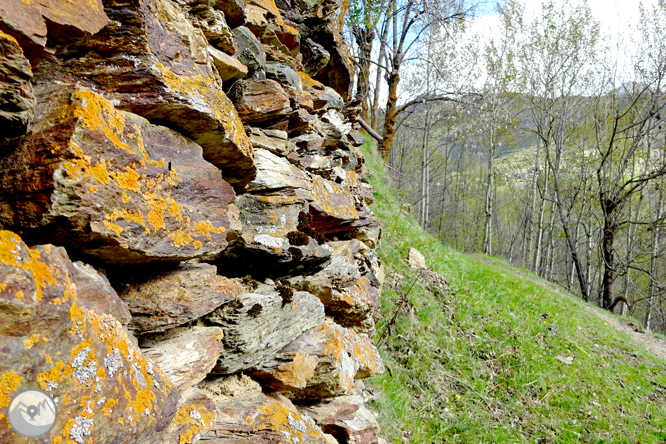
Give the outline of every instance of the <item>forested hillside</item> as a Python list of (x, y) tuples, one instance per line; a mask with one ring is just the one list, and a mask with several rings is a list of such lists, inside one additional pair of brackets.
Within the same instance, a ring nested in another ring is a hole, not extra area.
[[(381, 178), (390, 176), (377, 152), (366, 151), (376, 197), (372, 208), (382, 224), (383, 234), (379, 253), (387, 272), (375, 340), (388, 372), (371, 379), (370, 385), (375, 391), (373, 405), (385, 439), (391, 443), (609, 443), (654, 443), (666, 440), (666, 342), (641, 331), (634, 319), (617, 318), (527, 271), (515, 268), (504, 260), (484, 255), (466, 255), (443, 245), (400, 208), (399, 200)], [(411, 247), (424, 253), (427, 269), (411, 268), (407, 260)]]
[[(351, 28), (358, 60), (364, 60), (361, 36), (373, 35), (377, 51), (370, 52), (377, 74), (374, 90), (358, 80), (357, 97), (367, 110), (366, 117), (381, 134), (379, 147), (387, 166), (386, 176), (404, 208), (410, 210), (419, 224), (447, 245), (466, 252), (480, 252), (498, 256), (560, 284), (598, 306), (635, 317), (648, 329), (666, 332), (666, 213), (664, 195), (666, 184), (666, 103), (663, 84), (666, 73), (666, 2), (660, 1), (639, 8), (639, 19), (628, 36), (619, 36), (602, 28), (584, 1), (542, 1), (536, 11), (525, 12), (532, 2), (506, 1), (497, 8), (497, 27), (483, 29), (475, 25), (475, 5), (448, 1), (429, 9), (425, 3), (388, 1), (364, 2), (365, 7), (351, 8)], [(400, 71), (400, 90), (392, 90), (392, 73)], [(361, 80), (368, 66), (357, 64)], [(381, 103), (382, 91), (388, 91), (387, 103)], [(388, 4), (388, 10), (368, 7)]]

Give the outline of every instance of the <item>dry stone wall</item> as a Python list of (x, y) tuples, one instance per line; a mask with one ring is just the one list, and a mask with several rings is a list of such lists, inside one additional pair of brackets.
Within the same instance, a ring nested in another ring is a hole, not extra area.
[(377, 254), (380, 226), (368, 207), (373, 197), (360, 147), (364, 140), (349, 121), (357, 110), (346, 106), (354, 68), (339, 30), (348, 2), (333, 0), (0, 0), (0, 442), (33, 442), (10, 428), (8, 407), (11, 399), (25, 389), (42, 389), (57, 402), (57, 422), (41, 441), (65, 444), (101, 443), (323, 443), (369, 444), (382, 442), (362, 379), (383, 373), (385, 367), (372, 341), (384, 273)]

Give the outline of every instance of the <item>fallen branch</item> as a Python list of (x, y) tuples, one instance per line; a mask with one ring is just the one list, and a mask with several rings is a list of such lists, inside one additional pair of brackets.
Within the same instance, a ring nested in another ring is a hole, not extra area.
[(366, 123), (362, 118), (358, 117), (357, 116), (356, 120), (363, 128), (369, 135), (379, 142), (383, 141), (383, 137), (373, 130), (371, 126)]

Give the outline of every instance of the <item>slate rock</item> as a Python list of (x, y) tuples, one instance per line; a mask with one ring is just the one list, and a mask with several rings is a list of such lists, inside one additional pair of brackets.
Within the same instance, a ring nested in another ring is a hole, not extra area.
[(300, 78), (304, 89), (310, 93), (312, 97), (315, 111), (324, 111), (330, 108), (337, 109), (344, 109), (344, 101), (340, 94), (331, 88), (312, 78), (303, 71), (299, 71), (298, 74)]
[(289, 140), (287, 132), (278, 130), (263, 130), (259, 128), (251, 127), (249, 134), (250, 139), (254, 148), (267, 150), (274, 154), (281, 156), (286, 156), (291, 152), (293, 152), (293, 147)]
[(256, 37), (248, 28), (242, 26), (232, 30), (239, 48), (237, 56), (241, 63), (248, 67), (248, 78), (252, 78), (263, 81), (266, 77), (265, 71), (266, 67), (266, 55), (261, 43)]
[(254, 379), (261, 382), (262, 386), (274, 391), (288, 391), (301, 389), (306, 387), (308, 380), (314, 377), (314, 373), (320, 358), (315, 357), (301, 351), (290, 353), (281, 353), (277, 356), (272, 357), (249, 369), (248, 372)]
[(106, 277), (91, 266), (77, 260), (69, 271), (76, 285), (78, 294), (86, 295), (80, 301), (82, 306), (98, 315), (108, 315), (112, 316), (125, 327), (131, 320), (131, 313), (126, 303), (121, 300)]
[(216, 422), (217, 416), (215, 403), (201, 391), (196, 388), (192, 387), (183, 392), (178, 403), (178, 409), (173, 419), (167, 428), (143, 441), (138, 444), (194, 444), (200, 441), (201, 437), (206, 434), (212, 429)]
[[(8, 231), (0, 231), (0, 334), (2, 341), (0, 352), (0, 378), (3, 388), (3, 399), (8, 399), (24, 389), (38, 387), (57, 399), (58, 413), (54, 427), (43, 439), (49, 442), (101, 442), (113, 444), (137, 442), (166, 427), (175, 415), (178, 393), (160, 370), (143, 357), (120, 323), (111, 316), (90, 311), (81, 302), (87, 295), (78, 291), (70, 271), (73, 266), (63, 248), (46, 245), (30, 248), (16, 235)], [(12, 431), (4, 414), (0, 419), (0, 441), (4, 443), (26, 442)]]
[(214, 427), (202, 440), (207, 444), (243, 444), (247, 443), (266, 444), (290, 444), (294, 443), (311, 444), (327, 444), (331, 442), (309, 416), (300, 414), (294, 405), (284, 396), (263, 394), (259, 385), (254, 382), (255, 390), (242, 387), (243, 380), (239, 381), (232, 377), (230, 382), (226, 380), (207, 382), (201, 389), (216, 402), (218, 415)]
[(208, 323), (222, 327), (224, 334), (224, 350), (213, 373), (229, 374), (252, 367), (268, 358), (306, 330), (320, 324), (324, 318), (324, 308), (317, 298), (306, 292), (295, 292), (289, 300), (285, 300), (276, 290), (262, 294), (256, 293), (244, 293), (233, 301), (217, 309), (206, 317)]
[(196, 326), (176, 328), (163, 334), (155, 335), (141, 342), (142, 354), (164, 372), (168, 380), (181, 392), (196, 385), (203, 380), (214, 366), (223, 350), (223, 330), (218, 327), (211, 327)]
[(140, 276), (120, 283), (120, 296), (128, 305), (133, 317), (130, 328), (140, 334), (159, 332), (196, 320), (235, 298), (243, 291), (241, 286), (229, 279), (217, 274), (217, 266), (200, 263), (198, 264), (184, 264), (174, 269), (152, 274), (145, 272)]
[(242, 121), (251, 124), (265, 124), (283, 119), (291, 112), (291, 109), (289, 97), (282, 87), (275, 80), (240, 80), (234, 84), (229, 94), (235, 105), (239, 115)]
[(289, 392), (289, 397), (296, 399), (314, 399), (337, 396), (350, 393), (354, 390), (354, 378), (363, 378), (380, 374), (385, 370), (384, 364), (377, 350), (367, 336), (358, 334), (351, 330), (347, 329), (329, 321), (325, 322), (301, 335), (278, 352), (278, 357), (285, 353), (294, 353), (300, 351), (319, 358), (314, 377), (308, 380), (306, 388)]
[(35, 99), (31, 82), (33, 74), (29, 62), (15, 38), (0, 31), (0, 126), (2, 130), (0, 137), (0, 141), (25, 134), (29, 124), (33, 121), (34, 113)]
[(268, 22), (266, 17), (267, 11), (264, 9), (255, 5), (246, 5), (246, 21), (245, 26), (259, 39), (262, 35), (268, 26)]
[(244, 0), (216, 0), (214, 7), (224, 13), (227, 24), (232, 28), (236, 28), (243, 25), (245, 21), (245, 4)]
[(257, 174), (255, 178), (248, 186), (248, 191), (258, 191), (273, 190), (285, 188), (300, 188), (306, 190), (311, 188), (311, 183), (306, 173), (292, 165), (288, 160), (263, 149), (257, 148), (255, 151), (255, 160), (257, 167)]
[(202, 31), (194, 26), (182, 7), (170, 0), (138, 0), (134, 2), (113, 3), (105, 9), (112, 21), (99, 32), (82, 43), (80, 57), (62, 59), (58, 62), (46, 62), (36, 68), (39, 83), (50, 83), (55, 78), (72, 78), (96, 91), (100, 91), (120, 109), (137, 114), (153, 122), (175, 129), (201, 145), (206, 159), (223, 170), (226, 180), (239, 190), (252, 179), (255, 171), (251, 147), (234, 107), (223, 91), (210, 61), (207, 41)]
[(269, 79), (272, 79), (277, 81), (284, 85), (294, 88), (297, 90), (302, 90), (302, 83), (298, 74), (290, 67), (284, 64), (277, 62), (267, 62), (266, 69), (266, 74)]
[(355, 393), (353, 394), (325, 400), (310, 405), (299, 407), (299, 411), (313, 418), (323, 431), (332, 435), (340, 442), (351, 444), (378, 444), (380, 428), (374, 415), (364, 404), (364, 398)]
[(111, 102), (80, 86), (53, 85), (41, 96), (50, 98), (40, 106), (39, 118), (28, 135), (8, 141), (4, 148), (11, 151), (0, 159), (0, 168), (4, 173), (0, 178), (0, 223), (30, 236), (33, 241), (53, 241), (109, 263), (122, 264), (156, 261), (177, 261), (221, 252), (227, 245), (226, 232), (229, 227), (228, 205), (234, 200), (234, 191), (221, 177), (220, 170), (203, 160), (199, 146), (171, 130), (151, 124), (141, 117), (115, 109)]
[(232, 32), (225, 20), (224, 13), (211, 7), (206, 5), (206, 7), (198, 7), (190, 10), (190, 16), (193, 24), (202, 30), (207, 41), (216, 48), (232, 55), (236, 53), (236, 43)]
[(223, 82), (238, 80), (245, 77), (248, 72), (248, 68), (236, 59), (211, 46), (208, 46), (208, 51), (220, 77)]
[(101, 0), (73, 0), (66, 2), (55, 0), (42, 0), (35, 2), (16, 0), (3, 0), (0, 4), (0, 29), (16, 38), (18, 42), (26, 51), (28, 58), (34, 61), (46, 54), (47, 39), (50, 47), (67, 42), (73, 38), (94, 34), (107, 24), (109, 19), (105, 13)]
[(303, 68), (304, 72), (311, 76), (315, 76), (328, 65), (331, 55), (323, 46), (315, 42), (311, 39), (307, 38), (302, 46), (302, 51), (306, 62)]

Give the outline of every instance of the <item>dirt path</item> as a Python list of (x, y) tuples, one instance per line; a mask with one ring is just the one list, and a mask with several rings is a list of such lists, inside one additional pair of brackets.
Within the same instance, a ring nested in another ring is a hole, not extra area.
[(535, 276), (515, 268), (511, 268), (490, 261), (486, 258), (479, 255), (470, 255), (478, 260), (493, 266), (502, 268), (509, 272), (514, 273), (534, 283), (545, 287), (577, 303), (580, 307), (597, 316), (618, 330), (625, 333), (637, 342), (641, 344), (650, 352), (666, 361), (666, 341), (656, 337), (651, 332), (643, 332), (641, 328), (631, 323), (627, 323), (603, 309), (585, 303), (558, 286), (549, 282), (535, 278)]

